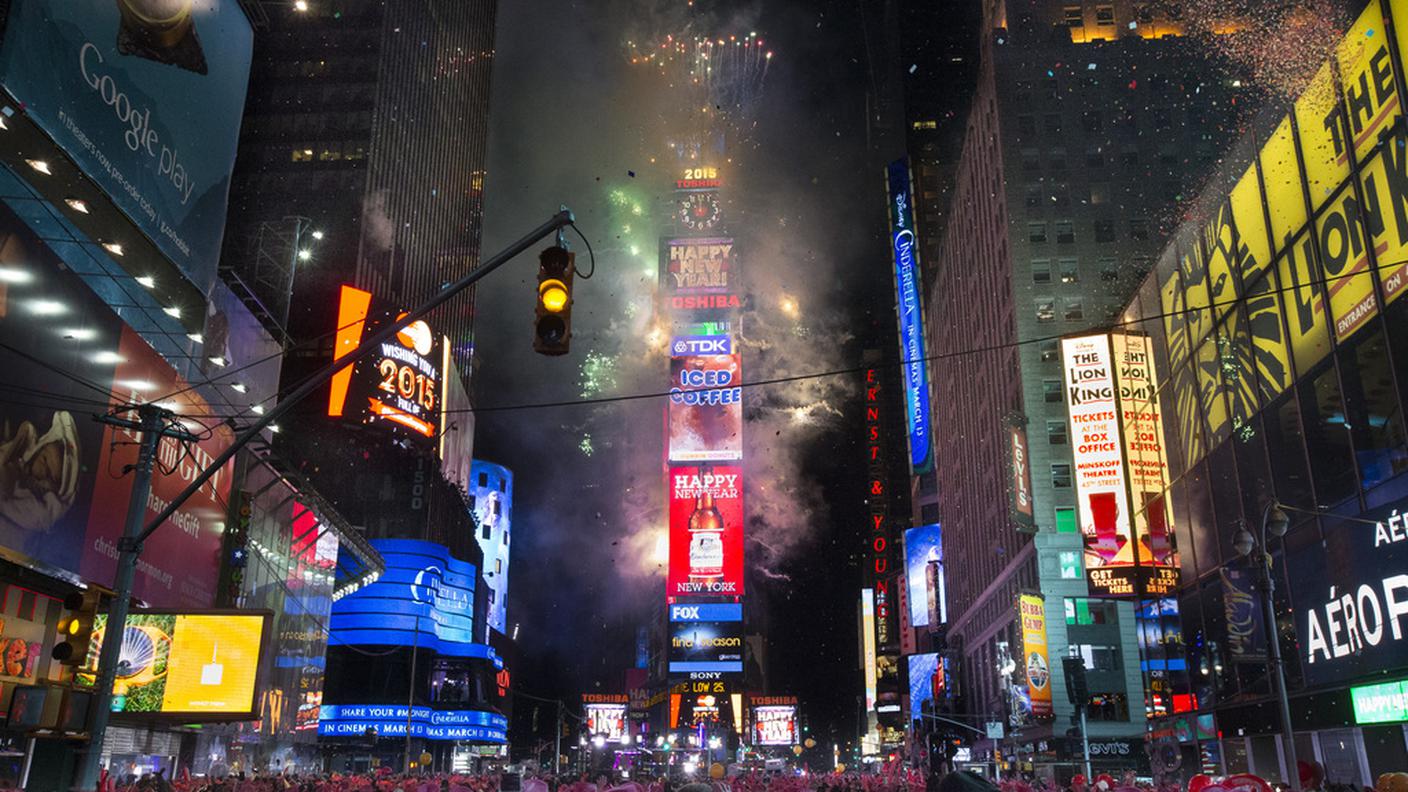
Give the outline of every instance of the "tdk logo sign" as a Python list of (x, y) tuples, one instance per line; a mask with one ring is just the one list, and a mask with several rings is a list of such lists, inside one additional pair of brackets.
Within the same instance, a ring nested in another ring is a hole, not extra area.
[(669, 616), (670, 622), (732, 622), (743, 621), (742, 605), (735, 603), (722, 604), (671, 605)]
[(707, 335), (705, 336), (679, 336), (674, 338), (671, 345), (672, 356), (699, 355), (727, 355), (732, 354), (731, 336), (725, 335)]

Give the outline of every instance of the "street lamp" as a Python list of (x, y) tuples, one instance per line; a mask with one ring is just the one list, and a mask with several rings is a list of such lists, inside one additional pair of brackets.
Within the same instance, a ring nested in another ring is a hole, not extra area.
[(1265, 508), (1259, 526), (1259, 535), (1255, 536), (1243, 525), (1234, 539), (1234, 549), (1253, 566), (1267, 636), (1268, 656), (1279, 705), (1286, 762), (1288, 766), (1286, 783), (1292, 792), (1299, 788), (1299, 771), (1281, 649), (1274, 608), (1274, 580), (1269, 571), (1270, 559), (1267, 549), (1267, 534), (1280, 538), (1284, 537), (1291, 522), (1283, 509), (1272, 499)]

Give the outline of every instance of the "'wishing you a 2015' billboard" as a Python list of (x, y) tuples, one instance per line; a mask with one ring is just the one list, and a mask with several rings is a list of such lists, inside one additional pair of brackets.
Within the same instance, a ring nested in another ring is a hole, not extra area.
[(231, 170), (235, 157), (251, 62), (252, 30), (236, 0), (187, 0), (178, 3), (147, 0), (15, 0), (10, 6), (0, 58), (0, 83), (23, 104), (25, 112), (66, 152), (204, 293), (214, 281), (225, 221)]

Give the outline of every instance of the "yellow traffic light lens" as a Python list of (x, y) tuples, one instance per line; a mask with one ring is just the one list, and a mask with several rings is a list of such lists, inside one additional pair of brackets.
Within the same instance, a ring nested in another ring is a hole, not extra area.
[(539, 287), (540, 295), (540, 301), (544, 309), (552, 313), (559, 313), (565, 308), (568, 302), (568, 294), (565, 286), (562, 281), (551, 279), (542, 282)]
[(71, 619), (66, 626), (66, 631), (68, 635), (75, 636), (82, 630), (82, 623), (77, 619)]

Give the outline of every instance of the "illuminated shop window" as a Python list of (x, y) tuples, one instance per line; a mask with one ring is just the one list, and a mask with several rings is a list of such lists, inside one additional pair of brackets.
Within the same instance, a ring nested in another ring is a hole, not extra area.
[(1061, 551), (1059, 555), (1060, 578), (1065, 579), (1079, 579), (1081, 576), (1081, 560), (1079, 551)]

